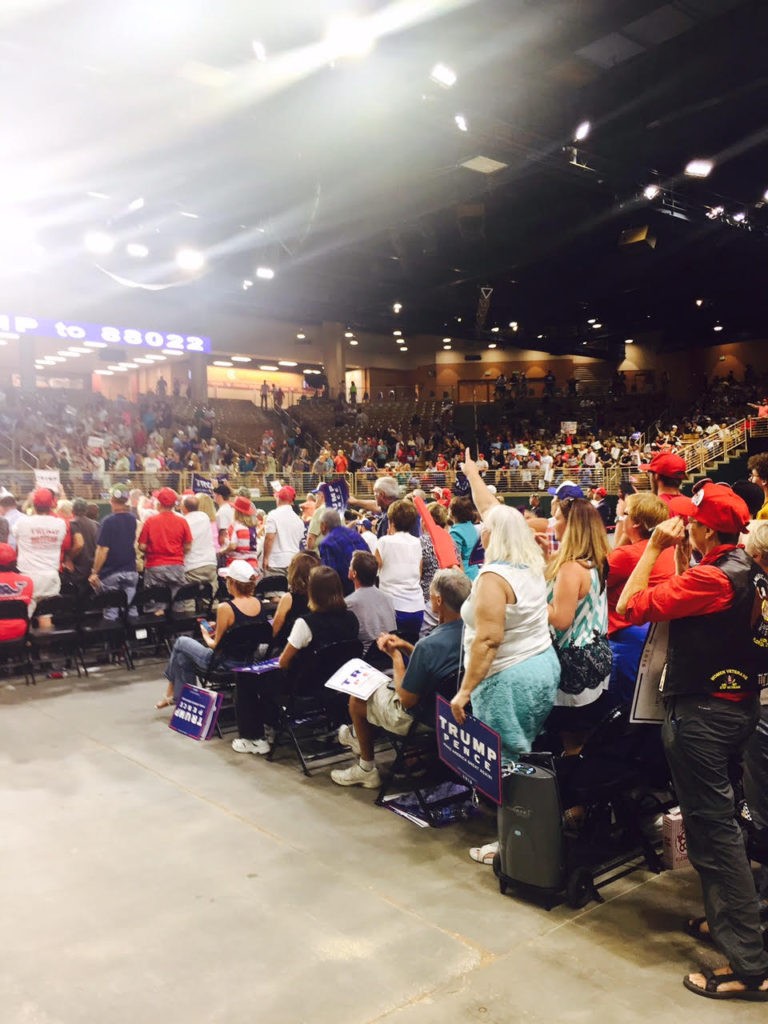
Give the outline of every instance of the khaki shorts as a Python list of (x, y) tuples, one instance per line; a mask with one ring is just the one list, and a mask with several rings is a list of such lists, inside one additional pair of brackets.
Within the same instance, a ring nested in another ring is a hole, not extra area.
[(372, 694), (367, 703), (366, 717), (371, 724), (378, 726), (398, 735), (404, 735), (409, 732), (414, 722), (413, 718), (403, 707), (400, 699), (395, 691), (387, 684), (383, 684)]

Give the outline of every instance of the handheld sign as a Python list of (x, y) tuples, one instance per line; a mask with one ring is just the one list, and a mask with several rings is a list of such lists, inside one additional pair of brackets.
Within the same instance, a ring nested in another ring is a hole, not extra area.
[(471, 715), (467, 715), (464, 724), (460, 726), (456, 723), (447, 700), (438, 694), (436, 698), (436, 721), (438, 753), (442, 761), (466, 781), (498, 805), (502, 804), (501, 739), (499, 734)]
[(223, 694), (188, 685), (184, 687), (169, 723), (170, 728), (192, 739), (199, 741), (210, 739), (214, 733), (223, 697)]

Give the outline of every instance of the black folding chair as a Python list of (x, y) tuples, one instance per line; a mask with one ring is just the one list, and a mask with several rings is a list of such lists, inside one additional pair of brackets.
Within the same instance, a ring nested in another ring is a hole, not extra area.
[[(38, 660), (49, 659), (57, 655), (65, 658), (65, 668), (73, 664), (81, 678), (81, 667), (87, 677), (88, 673), (84, 658), (79, 628), (80, 622), (80, 614), (79, 605), (70, 596), (59, 595), (42, 599), (36, 607), (29, 632), (32, 649)], [(47, 615), (51, 618), (52, 624), (47, 627), (41, 627), (40, 620)]]
[[(236, 682), (234, 669), (250, 665), (265, 656), (272, 642), (272, 630), (269, 622), (266, 621), (232, 628), (226, 632), (213, 652), (213, 656), (205, 672), (200, 674), (199, 680), (202, 687), (223, 693), (222, 703), (217, 724), (217, 734), (222, 737), (224, 731), (223, 724), (229, 725), (234, 716)], [(225, 731), (233, 731), (230, 727)]]
[(28, 605), (22, 600), (13, 599), (11, 600), (0, 600), (0, 621), (9, 622), (17, 622), (23, 624), (23, 634), (16, 638), (0, 641), (0, 665), (9, 669), (19, 669), (23, 670), (26, 685), (36, 684), (33, 664), (30, 655)]
[(164, 656), (168, 651), (166, 639), (168, 622), (170, 617), (172, 600), (172, 591), (168, 585), (159, 584), (148, 587), (139, 587), (129, 610), (136, 613), (127, 616), (128, 635), (132, 658), (140, 651), (152, 650), (156, 657), (162, 645)]
[[(99, 645), (109, 661), (116, 661), (122, 657), (127, 669), (133, 670), (134, 666), (129, 645), (127, 621), (128, 602), (126, 593), (121, 590), (107, 590), (91, 595), (82, 607), (79, 629), (82, 650)], [(104, 612), (112, 609), (117, 612), (117, 617), (113, 619), (104, 618)]]
[(206, 582), (191, 582), (182, 586), (177, 590), (165, 623), (165, 640), (170, 649), (174, 639), (181, 635), (191, 635), (197, 638), (198, 634), (198, 623), (201, 618), (209, 619), (211, 612), (213, 593), (211, 584)]
[(362, 645), (357, 639), (302, 652), (295, 668), (282, 674), (280, 685), (280, 713), (275, 739), (267, 759), (272, 761), (276, 749), (286, 734), (292, 745), (304, 774), (310, 776), (309, 764), (322, 760), (326, 765), (335, 761), (349, 758), (349, 751), (338, 744), (336, 734), (346, 715), (346, 699), (340, 694), (325, 688), (325, 682), (350, 659), (362, 657)]

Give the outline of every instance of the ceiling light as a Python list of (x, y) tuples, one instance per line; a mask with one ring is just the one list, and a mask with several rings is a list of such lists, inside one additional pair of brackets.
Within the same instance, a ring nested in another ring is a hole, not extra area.
[(153, 361), (165, 361), (165, 356), (157, 354), (149, 354), (145, 357)]
[(337, 18), (331, 22), (326, 33), (326, 43), (332, 52), (332, 58), (360, 58), (366, 56), (373, 48), (375, 41), (375, 36), (368, 22), (361, 18), (348, 15)]
[(344, 336), (346, 339), (350, 339), (354, 337), (354, 333), (350, 331), (346, 331)]
[(463, 114), (458, 114), (454, 116), (454, 121), (458, 129), (463, 132), (467, 132), (469, 130), (467, 121)]
[(251, 357), (239, 356), (232, 356), (231, 358), (232, 362), (243, 363), (248, 363), (252, 362)]
[(74, 355), (67, 349), (58, 351), (58, 356), (62, 357), (62, 361), (68, 357)]
[(597, 322), (597, 318), (592, 317), (594, 318), (589, 318), (587, 321), (588, 324), (592, 325), (596, 323)]
[(232, 367), (233, 363), (227, 360), (217, 360), (212, 363), (213, 366), (222, 367)]
[(710, 159), (698, 158), (689, 162), (685, 168), (685, 174), (689, 176), (700, 178), (704, 178), (708, 177), (714, 167), (714, 162)]
[(244, 279), (242, 283), (242, 291), (246, 291), (253, 286), (253, 281), (249, 279)]
[(574, 134), (574, 140), (578, 142), (584, 141), (590, 133), (591, 129), (591, 124), (589, 121), (585, 120), (578, 125)]
[(493, 174), (507, 167), (507, 164), (486, 156), (480, 155), (463, 162), (460, 166), (479, 173), (486, 174)]
[(195, 213), (187, 211), (180, 211), (180, 215), (186, 218), (191, 219), (199, 219), (199, 215)]
[(497, 346), (496, 343), (489, 343), (488, 348), (491, 349), (496, 349)]
[(458, 76), (454, 70), (448, 66), (442, 63), (437, 63), (432, 69), (430, 73), (430, 79), (445, 88), (450, 88), (456, 84)]
[(306, 334), (301, 332), (300, 332), (296, 334), (297, 341), (298, 340), (305, 340), (306, 338)]
[(181, 356), (187, 354), (179, 349), (164, 349), (165, 355)]
[(746, 222), (746, 212), (742, 211), (734, 214), (732, 218), (734, 222), (741, 223)]
[(48, 361), (53, 364), (58, 364), (63, 363), (66, 361), (65, 357), (59, 356), (48, 356)]
[(399, 302), (395, 302), (392, 307), (395, 314), (399, 314), (401, 312), (402, 308), (402, 304)]
[(402, 331), (400, 330), (394, 330), (393, 332), (393, 336), (398, 337), (398, 336), (402, 336)]
[(114, 375), (114, 371), (110, 369), (98, 369), (92, 372), (96, 375), (102, 375), (106, 376), (110, 375)]
[(176, 263), (181, 270), (188, 272), (196, 272), (202, 269), (205, 264), (205, 257), (203, 253), (198, 250), (190, 248), (180, 248), (176, 254)]
[(145, 204), (145, 201), (143, 197), (139, 197), (134, 200), (128, 205), (128, 210), (131, 212), (135, 212), (143, 208)]
[(296, 367), (297, 365), (296, 361), (286, 360), (281, 360), (278, 365), (284, 367)]
[(592, 328), (596, 330), (602, 328), (603, 324), (599, 322), (593, 322), (592, 324)]
[(444, 351), (451, 351), (451, 345), (444, 345), (443, 348)]
[(135, 357), (134, 360), (135, 363), (145, 365), (152, 365), (153, 360), (152, 360), (147, 357)]
[(704, 301), (703, 299), (699, 298), (695, 300), (695, 304), (697, 307), (701, 307), (703, 305)]
[(443, 338), (443, 344), (451, 344), (452, 339), (447, 337), (445, 338)]
[(260, 364), (259, 369), (263, 371), (277, 371), (278, 367), (276, 365), (268, 364)]
[(513, 321), (508, 324), (510, 328), (513, 332), (517, 332), (519, 328), (519, 325), (517, 321)]
[(266, 47), (261, 41), (255, 40), (252, 43), (253, 54), (257, 61), (262, 62), (266, 61), (267, 57)]
[(256, 270), (256, 277), (262, 280), (272, 280), (275, 276), (275, 272), (272, 268), (266, 267), (258, 267)]
[(350, 345), (353, 346), (358, 346), (359, 343), (358, 340), (353, 338), (354, 339), (350, 339)]
[(134, 362), (123, 362), (122, 365), (124, 369), (131, 369), (138, 368), (138, 364)]
[(89, 252), (99, 255), (106, 255), (112, 252), (114, 248), (114, 239), (104, 231), (88, 231), (84, 237), (84, 245)]
[(105, 193), (94, 191), (90, 191), (86, 192), (87, 196), (92, 198), (99, 199), (107, 200), (111, 197)]
[(395, 340), (398, 345), (402, 345), (406, 343), (404, 338), (396, 338)]
[(409, 349), (405, 346), (402, 346), (399, 350), (402, 352), (407, 352), (408, 350)]
[(644, 188), (643, 193), (644, 197), (649, 200), (653, 200), (658, 196), (661, 191), (660, 186), (654, 184), (650, 184)]
[(83, 347), (70, 347), (69, 352), (73, 354), (83, 355), (87, 355), (91, 354), (90, 349)]
[(625, 339), (625, 344), (630, 345), (630, 344), (634, 344), (634, 339), (630, 338), (626, 338), (628, 339)]
[(718, 205), (710, 208), (706, 214), (707, 218), (711, 220), (715, 220), (724, 215), (725, 211), (723, 206)]
[(718, 323), (718, 324), (714, 325), (713, 330), (716, 332), (720, 332), (724, 329), (722, 325)]
[(491, 328), (491, 332), (494, 333), (498, 333), (500, 329), (498, 326), (495, 326)]
[(107, 342), (97, 341), (84, 341), (82, 346), (92, 349), (99, 349), (108, 347)]
[(110, 364), (109, 369), (114, 372), (122, 372), (124, 368), (121, 364)]

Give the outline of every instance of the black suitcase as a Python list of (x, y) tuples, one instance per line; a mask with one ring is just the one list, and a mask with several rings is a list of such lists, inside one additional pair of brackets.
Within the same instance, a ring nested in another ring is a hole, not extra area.
[(502, 777), (502, 805), (498, 808), (497, 817), (499, 850), (493, 866), (503, 894), (511, 883), (540, 891), (542, 895), (553, 895), (563, 890), (566, 871), (560, 798), (557, 779), (551, 757), (534, 754), (505, 768)]

